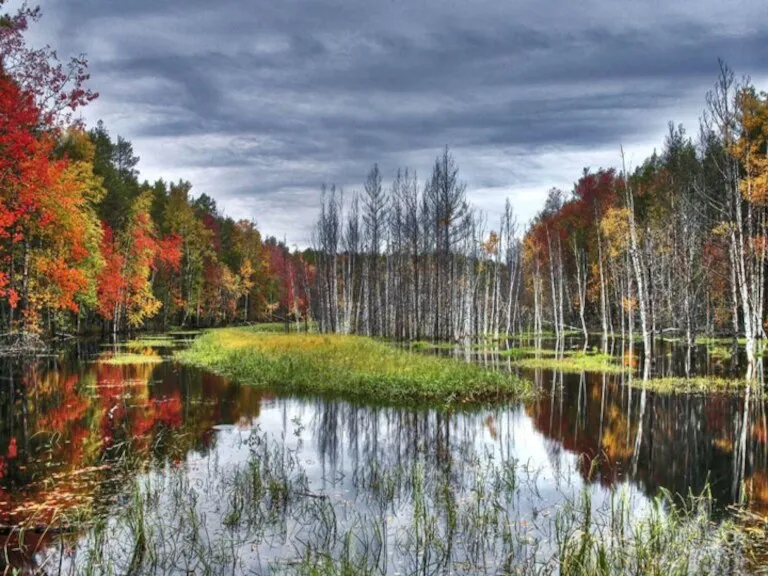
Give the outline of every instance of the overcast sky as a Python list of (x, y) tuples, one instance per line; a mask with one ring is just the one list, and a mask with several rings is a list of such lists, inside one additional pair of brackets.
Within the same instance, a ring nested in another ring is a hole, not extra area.
[(764, 0), (581, 0), (39, 0), (45, 16), (32, 35), (36, 42), (50, 43), (64, 54), (86, 52), (91, 62), (92, 86), (101, 96), (84, 114), (89, 124), (103, 118), (111, 133), (132, 140), (143, 178), (190, 179), (195, 194), (209, 193), (229, 217), (255, 219), (263, 232), (301, 245), (307, 243), (323, 183), (335, 183), (347, 192), (359, 189), (373, 161), (389, 176), (399, 166), (415, 168), (423, 181), (442, 145), (451, 146), (474, 205), (488, 213), (491, 226), (509, 196), (523, 223), (538, 211), (550, 186), (570, 189), (584, 167), (616, 166), (622, 144), (635, 165), (663, 142), (668, 120), (684, 123), (695, 134), (706, 91), (714, 81), (720, 56), (740, 74), (749, 74), (761, 89), (768, 88), (768, 3)]

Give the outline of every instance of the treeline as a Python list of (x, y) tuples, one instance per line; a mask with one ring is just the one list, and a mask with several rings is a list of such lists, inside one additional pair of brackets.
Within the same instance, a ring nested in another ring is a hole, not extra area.
[(374, 165), (367, 177), (362, 194), (355, 191), (347, 201), (334, 187), (323, 191), (320, 215), (315, 234), (317, 272), (315, 316), (321, 330), (409, 339), (457, 339), (482, 334), (511, 332), (523, 323), (519, 300), (521, 281), (521, 244), (517, 236), (518, 226), (509, 201), (496, 231), (489, 231), (484, 218), (468, 204), (465, 185), (459, 180), (459, 170), (451, 153), (446, 147), (436, 160), (430, 177), (422, 187), (415, 173), (406, 169), (397, 171), (390, 187), (385, 189), (379, 167)]
[(122, 138), (113, 139), (102, 123), (90, 130), (72, 118), (74, 112), (98, 96), (87, 88), (87, 62), (81, 57), (62, 64), (51, 49), (31, 49), (23, 39), (29, 23), (40, 17), (39, 10), (25, 7), (0, 19), (0, 319), (8, 336), (71, 333), (99, 329), (115, 332), (143, 327), (204, 326), (223, 323), (306, 316), (307, 290), (314, 271), (298, 253), (292, 254), (286, 245), (271, 238), (264, 240), (252, 220), (234, 220), (221, 214), (213, 200), (205, 194), (193, 199), (189, 182), (141, 182), (131, 144)]
[(766, 208), (768, 204), (768, 97), (722, 64), (716, 84), (709, 93), (696, 139), (671, 123), (662, 150), (630, 170), (622, 161), (621, 169), (585, 170), (571, 191), (551, 190), (543, 209), (520, 237), (509, 199), (500, 222), (490, 222), (468, 204), (455, 161), (447, 148), (436, 160), (431, 174), (423, 185), (410, 170), (397, 170), (389, 186), (384, 186), (378, 166), (372, 168), (361, 191), (345, 196), (333, 187), (325, 191), (316, 228), (317, 280), (313, 311), (322, 329), (403, 338), (458, 339), (523, 331), (554, 333), (560, 339), (568, 330), (583, 333), (586, 347), (591, 332), (600, 332), (605, 343), (612, 337), (642, 335), (649, 359), (654, 337), (663, 333), (675, 334), (693, 345), (697, 335), (723, 333), (745, 337), (752, 365), (755, 340), (765, 337)]

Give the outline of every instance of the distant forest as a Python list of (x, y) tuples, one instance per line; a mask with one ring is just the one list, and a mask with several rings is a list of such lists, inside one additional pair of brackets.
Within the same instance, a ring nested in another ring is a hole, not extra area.
[(456, 161), (447, 147), (437, 156), (431, 173), (422, 182), (411, 169), (398, 169), (387, 181), (375, 163), (359, 192), (344, 193), (334, 186), (323, 187), (312, 246), (300, 252), (273, 238), (263, 238), (254, 221), (225, 217), (208, 195), (193, 196), (190, 182), (142, 182), (131, 143), (111, 136), (103, 123), (88, 129), (73, 114), (98, 96), (88, 88), (87, 62), (81, 57), (62, 63), (51, 49), (30, 49), (23, 36), (40, 12), (26, 7), (2, 19), (0, 30), (0, 316), (6, 335), (50, 335), (182, 326), (206, 326), (266, 320), (313, 324), (320, 330), (407, 339), (457, 340), (523, 332), (561, 336), (574, 330), (588, 341), (591, 333), (623, 338), (642, 337), (648, 352), (656, 334), (674, 334), (693, 345), (697, 335), (721, 333), (744, 337), (753, 362), (755, 342), (765, 336), (766, 208), (768, 204), (768, 97), (722, 64), (706, 100), (698, 133), (693, 137), (671, 123), (661, 151), (631, 169), (624, 165), (617, 144), (617, 169), (584, 170), (570, 191), (550, 190), (544, 208), (524, 229), (508, 199), (501, 221), (492, 221), (469, 205)]

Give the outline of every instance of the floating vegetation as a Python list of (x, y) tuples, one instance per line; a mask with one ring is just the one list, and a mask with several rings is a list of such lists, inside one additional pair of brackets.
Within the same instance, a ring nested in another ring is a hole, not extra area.
[(178, 353), (178, 358), (187, 363), (207, 368), (241, 383), (272, 388), (279, 391), (330, 394), (344, 394), (354, 398), (391, 402), (424, 401), (447, 403), (496, 400), (521, 397), (532, 393), (531, 384), (518, 377), (450, 359), (412, 353), (373, 339), (359, 336), (289, 334), (275, 334), (241, 328), (212, 330), (196, 340), (189, 349)]
[(432, 349), (445, 350), (455, 350), (465, 348), (462, 344), (451, 342), (435, 342), (420, 340), (414, 341), (409, 344), (410, 349), (415, 350), (428, 350)]
[(746, 338), (742, 337), (734, 338), (733, 336), (727, 337), (700, 336), (695, 339), (695, 344), (711, 346), (718, 345), (732, 346), (735, 341), (740, 346), (746, 345)]

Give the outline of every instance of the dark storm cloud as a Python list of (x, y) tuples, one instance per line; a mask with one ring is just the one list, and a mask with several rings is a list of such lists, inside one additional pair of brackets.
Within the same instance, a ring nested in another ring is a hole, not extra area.
[(485, 208), (509, 194), (526, 217), (538, 207), (532, 189), (566, 184), (577, 176), (581, 166), (605, 162), (621, 143), (641, 147), (661, 142), (667, 119), (694, 118), (716, 73), (718, 56), (759, 79), (768, 72), (767, 9), (760, 0), (743, 0), (736, 9), (713, 1), (627, 3), (591, 0), (582, 3), (433, 0), (345, 0), (221, 1), (183, 0), (116, 2), (100, 0), (53, 0), (43, 4), (55, 44), (70, 52), (88, 52), (95, 85), (103, 96), (87, 114), (104, 117), (107, 126), (133, 140), (150, 175), (187, 176), (232, 212), (257, 218), (268, 232), (306, 242), (310, 216), (322, 181), (357, 186), (374, 160), (388, 172), (405, 163), (427, 172), (432, 157), (444, 143), (453, 147), (475, 199)]

